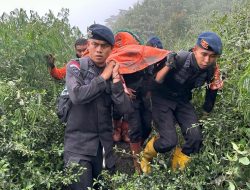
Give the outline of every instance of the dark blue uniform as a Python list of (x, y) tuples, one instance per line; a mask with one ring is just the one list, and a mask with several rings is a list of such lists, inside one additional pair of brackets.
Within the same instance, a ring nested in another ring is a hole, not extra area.
[(129, 111), (131, 107), (129, 98), (127, 96), (124, 92), (123, 86), (121, 82), (118, 82), (114, 84), (110, 81), (105, 81), (100, 75), (103, 69), (104, 68), (98, 68), (90, 58), (85, 57), (83, 62), (88, 65), (88, 73), (84, 79), (80, 70), (75, 65), (67, 64), (66, 83), (70, 98), (73, 103), (72, 107), (70, 111), (65, 132), (64, 145), (65, 154), (64, 155), (64, 160), (66, 165), (72, 162), (77, 162), (87, 168), (86, 172), (81, 176), (79, 184), (74, 184), (75, 186), (82, 188), (79, 189), (85, 189), (92, 186), (93, 178), (96, 178), (100, 174), (102, 167), (102, 150), (105, 149), (106, 167), (110, 168), (114, 166), (114, 158), (112, 155), (112, 148), (113, 144), (112, 135), (112, 129), (111, 108), (114, 103), (119, 110), (120, 113), (125, 113)]
[[(178, 141), (175, 124), (176, 120), (181, 128), (181, 131), (185, 139), (185, 142), (182, 148), (182, 152), (187, 155), (198, 152), (201, 146), (202, 141), (202, 137), (200, 125), (198, 123), (198, 119), (195, 113), (195, 110), (190, 101), (192, 97), (192, 89), (200, 87), (206, 82), (209, 83), (213, 76), (215, 64), (213, 64), (205, 70), (200, 70), (193, 53), (184, 51), (177, 53), (179, 54), (176, 58), (176, 67), (169, 71), (162, 84), (155, 84), (153, 92), (152, 91), (153, 118), (160, 136), (154, 143), (154, 147), (157, 152), (163, 153), (169, 151), (176, 146)], [(217, 92), (209, 89), (207, 89), (205, 102), (203, 108), (206, 112), (210, 112), (214, 105)], [(185, 56), (185, 60), (183, 61), (183, 56)]]
[(135, 143), (142, 142), (146, 139), (147, 139), (151, 131), (152, 113), (151, 96), (147, 93), (150, 93), (150, 76), (147, 70), (142, 71), (131, 74), (125, 75), (123, 75), (126, 84), (128, 88), (130, 88), (136, 91), (134, 94), (136, 95), (135, 99), (132, 100), (132, 111), (128, 114), (125, 115), (125, 117), (128, 121), (129, 127), (129, 135), (131, 143)]

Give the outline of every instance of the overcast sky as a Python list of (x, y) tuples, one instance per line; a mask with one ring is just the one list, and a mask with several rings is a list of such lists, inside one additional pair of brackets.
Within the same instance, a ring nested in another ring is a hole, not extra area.
[(8, 13), (16, 8), (22, 8), (28, 11), (31, 10), (37, 11), (39, 14), (41, 16), (48, 12), (50, 8), (56, 16), (58, 12), (60, 12), (61, 8), (69, 8), (70, 12), (69, 21), (72, 26), (78, 26), (83, 33), (86, 33), (86, 28), (95, 22), (101, 24), (105, 24), (104, 20), (108, 18), (112, 15), (117, 15), (120, 9), (124, 9), (127, 10), (140, 0), (0, 0), (0, 16), (4, 12)]

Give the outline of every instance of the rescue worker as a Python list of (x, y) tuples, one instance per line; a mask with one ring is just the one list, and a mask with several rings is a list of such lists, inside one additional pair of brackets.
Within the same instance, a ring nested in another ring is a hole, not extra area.
[(152, 116), (150, 96), (150, 77), (153, 77), (148, 72), (148, 67), (164, 59), (168, 55), (169, 51), (163, 50), (157, 48), (144, 46), (137, 43), (124, 43), (127, 42), (132, 42), (136, 40), (131, 33), (127, 32), (122, 32), (117, 34), (116, 44), (126, 44), (119, 48), (114, 49), (108, 60), (115, 60), (120, 63), (120, 71), (124, 79), (126, 85), (125, 92), (128, 93), (132, 100), (132, 105), (133, 109), (132, 113), (125, 114), (125, 116), (128, 120), (130, 143), (131, 153), (132, 151), (135, 170), (140, 173), (140, 167), (138, 158), (138, 154), (140, 153), (144, 140), (147, 139), (151, 131), (151, 120)]
[(141, 174), (140, 167), (138, 157), (139, 153), (141, 152), (144, 141), (148, 138), (151, 131), (152, 113), (149, 86), (148, 88), (147, 81), (149, 77), (146, 69), (141, 71), (130, 74), (124, 74), (123, 77), (125, 81), (127, 87), (131, 90), (132, 98), (132, 111), (125, 115), (128, 121), (130, 144), (131, 153), (133, 153), (134, 159), (133, 159), (135, 171)]
[[(148, 83), (149, 77), (150, 77), (147, 69), (145, 69), (131, 74), (124, 74), (123, 77), (126, 85), (130, 93), (130, 97), (132, 100), (132, 111), (129, 113), (124, 115), (124, 117), (127, 122), (129, 130), (130, 148), (133, 155), (133, 159), (135, 171), (141, 174), (138, 156), (141, 151), (143, 143), (148, 137), (151, 131), (152, 114), (150, 97)], [(117, 34), (118, 42), (122, 40), (128, 42), (124, 45), (136, 44), (140, 44), (139, 40), (130, 32), (121, 32)]]
[[(66, 65), (60, 68), (57, 68), (55, 65), (55, 59), (53, 55), (51, 54), (45, 56), (47, 61), (47, 64), (49, 68), (50, 74), (53, 78), (60, 80), (64, 79), (66, 75)], [(84, 53), (87, 48), (87, 39), (83, 38), (78, 38), (80, 39), (77, 39), (74, 46), (77, 59), (78, 58), (80, 58), (84, 56)]]
[[(128, 130), (129, 132), (128, 120), (127, 115), (122, 115), (118, 112), (116, 107), (114, 107), (113, 110), (113, 126), (114, 124), (113, 138), (114, 142), (118, 142), (123, 141), (127, 143), (130, 143), (130, 140)], [(132, 33), (128, 31), (125, 31), (121, 30), (115, 34), (115, 43), (113, 51), (114, 52), (119, 48), (120, 48), (124, 46), (132, 44), (136, 44), (139, 45), (140, 43), (140, 42), (137, 36), (136, 36)]]
[(112, 125), (111, 110), (112, 104), (115, 104), (121, 113), (126, 113), (131, 109), (130, 100), (124, 92), (123, 86), (118, 72), (119, 64), (112, 61), (106, 63), (107, 58), (111, 52), (114, 44), (114, 37), (112, 31), (105, 26), (98, 24), (93, 24), (88, 29), (88, 38), (87, 49), (89, 53), (88, 56), (81, 58), (83, 63), (88, 65), (89, 68), (88, 73), (84, 79), (82, 76), (80, 68), (73, 64), (67, 64), (66, 83), (70, 98), (73, 104), (70, 111), (65, 131), (64, 144), (64, 161), (66, 166), (73, 162), (78, 163), (86, 169), (80, 177), (79, 182), (73, 182), (70, 186), (72, 190), (85, 190), (89, 187), (93, 187), (93, 179), (98, 177), (102, 170), (103, 157), (102, 150), (105, 150), (106, 169), (114, 168), (115, 159), (112, 153), (112, 147), (113, 143), (112, 136)]
[[(203, 32), (198, 37), (196, 44), (193, 49), (193, 52), (180, 51), (177, 55), (173, 53), (169, 54), (165, 65), (156, 75), (155, 82), (156, 80), (155, 88), (152, 93), (153, 117), (159, 136), (151, 138), (144, 149), (140, 164), (141, 168), (144, 173), (150, 173), (151, 169), (150, 163), (157, 153), (164, 153), (173, 150), (171, 166), (174, 171), (177, 169), (183, 170), (190, 161), (191, 159), (190, 155), (193, 153), (198, 153), (202, 143), (202, 135), (200, 126), (193, 106), (190, 102), (192, 95), (192, 89), (200, 87), (206, 82), (210, 87), (213, 86), (213, 89), (207, 87), (205, 101), (203, 106), (204, 112), (209, 113), (213, 108), (215, 102), (217, 91), (221, 86), (222, 81), (214, 81), (213, 78), (216, 66), (216, 61), (222, 52), (222, 43), (220, 38), (215, 32)], [(178, 141), (176, 132), (175, 121), (179, 124), (180, 128), (185, 140), (185, 142), (181, 148), (177, 146)], [(213, 83), (217, 83), (217, 88), (214, 88)]]

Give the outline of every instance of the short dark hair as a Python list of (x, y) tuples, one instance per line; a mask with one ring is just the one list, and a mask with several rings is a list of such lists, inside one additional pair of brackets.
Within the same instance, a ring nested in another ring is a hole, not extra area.
[(87, 43), (87, 39), (83, 38), (78, 38), (80, 39), (77, 39), (75, 43), (75, 47), (79, 45), (86, 45)]

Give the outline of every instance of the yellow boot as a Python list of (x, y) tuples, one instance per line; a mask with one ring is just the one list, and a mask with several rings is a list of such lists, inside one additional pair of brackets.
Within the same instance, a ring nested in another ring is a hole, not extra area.
[(172, 163), (171, 164), (173, 171), (176, 171), (177, 168), (181, 169), (179, 170), (184, 170), (188, 163), (190, 162), (191, 158), (180, 151), (182, 150), (182, 149), (178, 147), (176, 147), (173, 153)]
[(140, 164), (141, 168), (141, 171), (142, 169), (143, 173), (147, 173), (147, 174), (151, 172), (151, 168), (150, 163), (151, 162), (153, 158), (157, 156), (157, 153), (154, 148), (153, 145), (156, 139), (156, 137), (153, 137), (147, 144), (143, 152)]

